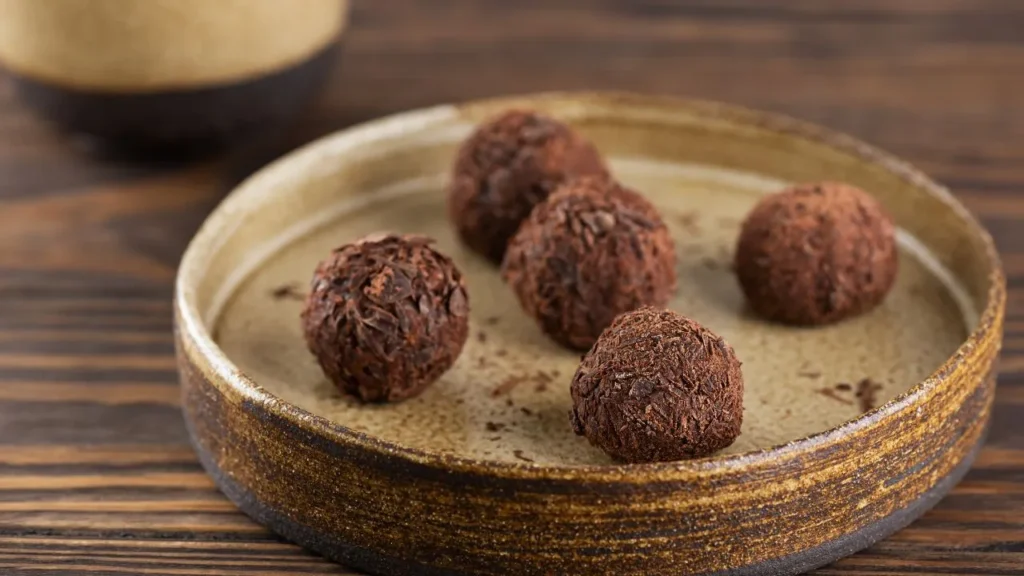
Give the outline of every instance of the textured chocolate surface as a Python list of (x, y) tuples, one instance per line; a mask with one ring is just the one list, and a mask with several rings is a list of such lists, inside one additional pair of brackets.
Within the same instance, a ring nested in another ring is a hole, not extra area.
[(563, 185), (545, 202), (537, 206), (512, 240), (503, 263), (503, 276), (513, 289), (525, 311), (536, 319), (546, 333), (567, 347), (586, 350), (617, 315), (646, 305), (665, 306), (676, 287), (674, 244), (666, 226), (653, 206), (638, 194), (604, 178), (581, 178)]
[(429, 247), (433, 240), (419, 236), (377, 235), (340, 247), (317, 267), (302, 317), (307, 344), (327, 376), (344, 392), (354, 395), (367, 402), (397, 401), (419, 394), (451, 366), (459, 355), (468, 335), (468, 299), (462, 275), (450, 259)]
[(512, 110), (496, 117), (479, 127), (461, 147), (454, 165), (449, 200), (450, 217), (465, 243), (495, 263), (500, 263), (509, 240), (533, 208), (547, 197), (559, 184), (575, 176), (592, 175), (607, 176), (607, 170), (597, 150), (587, 141), (566, 125), (549, 117), (525, 110)]
[(730, 346), (721, 338), (694, 321), (672, 311), (645, 307), (619, 316), (584, 357), (571, 385), (573, 407), (570, 417), (574, 430), (617, 459), (628, 462), (670, 461), (705, 456), (730, 445), (739, 434), (743, 417), (743, 380), (739, 362)]
[(864, 191), (846, 184), (827, 182), (798, 185), (762, 199), (748, 215), (743, 225), (736, 253), (735, 267), (740, 284), (752, 308), (765, 318), (789, 324), (816, 325), (838, 321), (872, 309), (882, 301), (895, 282), (898, 264), (893, 222), (876, 200)]

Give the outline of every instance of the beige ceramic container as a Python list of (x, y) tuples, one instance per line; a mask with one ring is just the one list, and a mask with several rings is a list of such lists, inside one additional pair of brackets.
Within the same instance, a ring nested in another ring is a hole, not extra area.
[(47, 118), (69, 130), (98, 137), (110, 144), (124, 146), (157, 146), (225, 139), (285, 120), (298, 111), (325, 76), (347, 21), (348, 0), (0, 0), (0, 65), (8, 69), (23, 100)]
[[(790, 119), (716, 104), (621, 94), (553, 94), (433, 108), (375, 121), (317, 141), (274, 163), (243, 183), (208, 219), (184, 256), (176, 286), (177, 336), (186, 421), (203, 464), (227, 495), (253, 518), (297, 543), (355, 567), (381, 574), (791, 574), (830, 562), (887, 536), (927, 510), (963, 476), (983, 440), (994, 391), (994, 363), (1000, 346), (1005, 295), (1003, 275), (990, 238), (948, 192), (911, 167), (859, 141)], [(744, 364), (745, 417), (739, 441), (719, 455), (694, 461), (639, 465), (618, 465), (570, 430), (568, 386), (579, 356), (552, 344), (522, 312), (494, 267), (459, 244), (445, 216), (445, 189), (455, 148), (478, 122), (513, 105), (536, 108), (568, 121), (598, 144), (616, 176), (660, 207), (677, 241), (680, 288), (671, 306), (727, 338)], [(470, 340), (455, 367), (422, 395), (400, 404), (363, 406), (331, 388), (304, 347), (297, 318), (313, 267), (332, 247), (379, 229), (433, 235), (467, 275), (472, 311)], [(846, 180), (876, 195), (899, 224), (900, 274), (893, 291), (880, 308), (847, 322), (815, 329), (772, 325), (750, 314), (729, 267), (739, 223), (758, 197), (794, 181)]]

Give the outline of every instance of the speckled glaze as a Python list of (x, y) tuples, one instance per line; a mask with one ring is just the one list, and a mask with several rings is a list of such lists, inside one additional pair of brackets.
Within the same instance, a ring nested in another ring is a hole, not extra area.
[[(715, 104), (622, 94), (549, 94), (434, 108), (376, 121), (318, 141), (280, 160), (246, 181), (213, 213), (192, 242), (179, 271), (175, 304), (185, 418), (201, 461), (227, 495), (256, 520), (298, 543), (359, 569), (386, 574), (794, 574), (835, 560), (892, 533), (925, 511), (963, 476), (984, 436), (994, 391), (994, 366), (1001, 340), (1006, 284), (991, 239), (949, 193), (907, 164), (856, 141), (791, 119)], [(540, 336), (483, 259), (461, 251), (444, 223), (444, 176), (458, 142), (476, 122), (510, 106), (535, 107), (575, 125), (609, 157), (614, 174), (644, 192), (664, 212), (680, 247), (680, 292), (670, 307), (691, 314), (731, 342), (745, 364), (746, 412), (741, 438), (725, 453), (697, 461), (618, 466), (573, 434), (568, 422), (568, 381), (577, 360)], [(321, 249), (377, 227), (435, 234), (466, 274), (473, 305), (470, 340), (452, 372), (417, 399), (381, 409), (360, 410), (330, 392), (301, 351), (296, 302), (280, 286), (301, 283)], [(843, 179), (874, 193), (901, 227), (901, 275), (887, 302), (862, 318), (815, 330), (768, 325), (746, 311), (720, 246), (729, 246), (747, 206), (782, 182)], [(881, 381), (880, 406), (873, 409), (840, 385), (862, 376)], [(502, 379), (528, 364), (547, 375), (525, 384)], [(916, 255), (933, 254), (930, 268)]]

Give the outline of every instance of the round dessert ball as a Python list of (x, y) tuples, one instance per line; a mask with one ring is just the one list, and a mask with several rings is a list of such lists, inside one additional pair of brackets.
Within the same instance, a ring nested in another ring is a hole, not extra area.
[(562, 345), (579, 350), (587, 350), (617, 315), (647, 305), (664, 306), (672, 296), (676, 285), (674, 244), (666, 226), (653, 206), (642, 197), (609, 179), (590, 177), (569, 181), (533, 210), (510, 242), (502, 267), (503, 277), (516, 294), (524, 310), (536, 319), (543, 331)]
[(463, 143), (455, 161), (449, 197), (449, 216), (466, 245), (495, 263), (500, 263), (509, 240), (534, 206), (544, 200), (560, 184), (571, 177), (587, 175), (607, 176), (605, 163), (594, 146), (565, 124), (540, 114), (524, 110), (512, 110), (484, 123)]
[(797, 185), (762, 199), (749, 214), (743, 224), (735, 256), (735, 267), (739, 282), (753, 310), (765, 318), (783, 323), (801, 325), (819, 325), (838, 321), (872, 309), (882, 301), (893, 285), (897, 274), (898, 261), (893, 222), (876, 200), (864, 191), (846, 184), (826, 182)]
[(617, 460), (634, 463), (678, 460), (705, 456), (731, 445), (740, 432), (743, 415), (743, 380), (739, 363), (732, 349), (724, 340), (696, 322), (672, 311), (649, 307), (620, 315), (604, 332), (583, 359), (571, 383), (572, 408), (570, 419), (574, 430)]
[(343, 392), (354, 395), (366, 402), (399, 401), (419, 394), (451, 366), (460, 353), (468, 335), (468, 298), (462, 275), (450, 259), (431, 248), (432, 240), (423, 236), (385, 234), (370, 236), (336, 249), (316, 269), (301, 317), (307, 346), (317, 359), (326, 376)]

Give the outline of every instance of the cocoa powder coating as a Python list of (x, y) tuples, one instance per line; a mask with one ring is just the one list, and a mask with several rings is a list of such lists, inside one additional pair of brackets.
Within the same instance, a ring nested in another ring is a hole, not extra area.
[(545, 333), (565, 347), (587, 350), (617, 315), (647, 305), (665, 306), (673, 294), (676, 284), (674, 243), (666, 226), (653, 206), (640, 196), (608, 179), (588, 177), (566, 182), (546, 201), (536, 207), (511, 241), (502, 268), (503, 277), (516, 294), (524, 310), (536, 319)]
[(417, 395), (451, 367), (460, 353), (468, 335), (468, 298), (462, 275), (450, 259), (431, 248), (432, 239), (420, 236), (387, 234), (370, 236), (337, 249), (317, 267), (301, 318), (308, 348), (314, 354), (327, 377), (343, 392), (354, 395), (366, 402), (397, 401)]
[(864, 191), (846, 184), (826, 182), (817, 184), (802, 184), (763, 198), (748, 215), (742, 227), (735, 256), (735, 266), (739, 282), (753, 310), (767, 319), (795, 325), (818, 325), (839, 321), (867, 311), (880, 304), (895, 282), (899, 264), (893, 222), (876, 200)]
[(572, 177), (586, 175), (607, 176), (605, 164), (594, 146), (565, 124), (537, 113), (523, 110), (511, 110), (481, 125), (461, 146), (454, 165), (449, 197), (449, 215), (463, 241), (471, 248), (495, 263), (501, 263), (508, 241), (535, 205), (544, 200), (559, 184)]
[(740, 433), (743, 415), (743, 381), (740, 366), (732, 348), (721, 338), (694, 321), (672, 311), (645, 307), (620, 315), (604, 332), (593, 347), (584, 357), (571, 383), (572, 409), (569, 417), (574, 430), (617, 460), (634, 463), (679, 460), (706, 456), (730, 445)]

